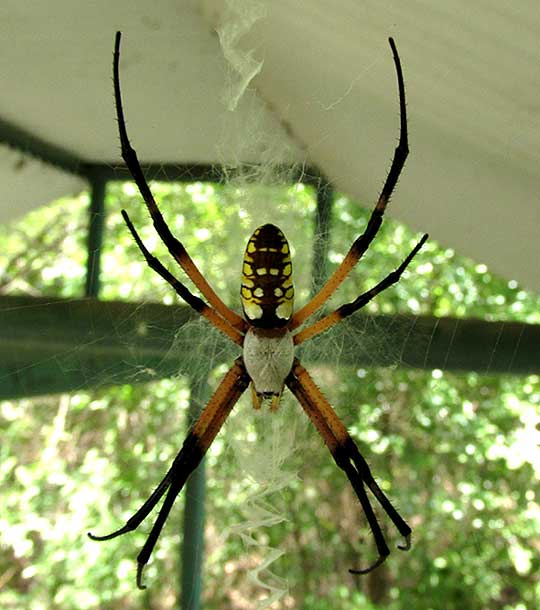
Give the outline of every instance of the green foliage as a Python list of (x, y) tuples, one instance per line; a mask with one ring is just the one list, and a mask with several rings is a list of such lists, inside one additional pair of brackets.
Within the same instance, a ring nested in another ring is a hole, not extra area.
[[(381, 568), (363, 579), (351, 576), (347, 568), (364, 566), (376, 555), (371, 535), (353, 492), (298, 408), (294, 453), (283, 467), (299, 474), (289, 486), (270, 497), (286, 521), (257, 532), (258, 541), (287, 551), (272, 567), (275, 574), (287, 578), (290, 590), (281, 607), (346, 610), (387, 608), (533, 610), (540, 600), (540, 508), (537, 495), (540, 473), (539, 378), (413, 371), (398, 368), (357, 368), (340, 365), (340, 346), (330, 333), (313, 347), (327, 356), (312, 372), (360, 445), (380, 483), (415, 530), (410, 553), (395, 551)], [(145, 500), (178, 450), (185, 434), (190, 385), (180, 369), (178, 377), (140, 386), (115, 386), (90, 392), (0, 403), (2, 510), (0, 516), (0, 607), (7, 609), (176, 608), (182, 501), (177, 502), (145, 576), (150, 589), (141, 594), (134, 586), (134, 559), (150, 528), (101, 544), (90, 541), (85, 532), (105, 533), (117, 527)], [(273, 222), (283, 229), (292, 246), (299, 304), (309, 294), (313, 199), (310, 188), (232, 185), (153, 185), (153, 191), (169, 223), (227, 303), (238, 309), (239, 270), (247, 237), (261, 222)], [(247, 575), (262, 557), (261, 547), (246, 548), (238, 536), (224, 535), (242, 520), (245, 501), (254, 484), (239, 467), (230, 440), (240, 434), (256, 453), (269, 428), (248, 422), (249, 402), (244, 400), (207, 455), (208, 479), (204, 608), (253, 608), (262, 591)], [(450, 250), (429, 242), (400, 282), (369, 305), (369, 312), (393, 314), (397, 312), (539, 322), (540, 299)], [(82, 196), (36, 211), (13, 226), (0, 229), (0, 287), (2, 291), (67, 297), (80, 295), (84, 286), (86, 196)], [(134, 186), (114, 184), (108, 191), (102, 299), (177, 301), (169, 287), (146, 267), (119, 214), (125, 207), (150, 249), (169, 262), (170, 258), (158, 241)], [(397, 266), (419, 237), (388, 219), (374, 245), (334, 299), (334, 305), (353, 298)], [(335, 266), (364, 226), (369, 212), (342, 196), (335, 203), (330, 261)], [(230, 355), (211, 349), (215, 336), (210, 334), (202, 352), (216, 354), (210, 381), (214, 387)], [(400, 347), (393, 344), (391, 330), (381, 329), (381, 341), (368, 349), (390, 350), (398, 366)], [(178, 332), (179, 359), (189, 337), (189, 327)], [(382, 518), (392, 549), (399, 542), (390, 524)], [(349, 337), (362, 350), (361, 337)], [(202, 371), (201, 359), (192, 368)]]

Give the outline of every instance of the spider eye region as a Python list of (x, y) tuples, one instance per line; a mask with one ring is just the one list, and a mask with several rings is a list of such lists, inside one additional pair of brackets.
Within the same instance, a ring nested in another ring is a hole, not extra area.
[(241, 293), (242, 307), (247, 320), (254, 326), (265, 328), (278, 328), (286, 325), (292, 316), (294, 297), (294, 289), (292, 281), (292, 267), (289, 244), (281, 230), (273, 224), (265, 224), (256, 229), (248, 242), (243, 260)]

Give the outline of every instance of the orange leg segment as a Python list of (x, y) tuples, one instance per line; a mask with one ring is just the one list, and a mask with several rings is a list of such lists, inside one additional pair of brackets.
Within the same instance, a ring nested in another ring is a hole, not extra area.
[(293, 330), (299, 326), (319, 309), (338, 288), (366, 251), (380, 228), (387, 205), (409, 153), (404, 80), (399, 56), (393, 39), (389, 37), (389, 43), (392, 51), (397, 77), (399, 97), (400, 119), (400, 136), (398, 144), (395, 150), (390, 170), (380, 195), (371, 215), (364, 233), (356, 239), (342, 262), (312, 300), (294, 314), (287, 328)]
[(108, 540), (134, 530), (142, 523), (166, 492), (165, 499), (147, 539), (137, 558), (137, 584), (139, 588), (145, 588), (142, 584), (142, 576), (143, 570), (149, 559), (174, 502), (188, 478), (200, 462), (236, 403), (246, 388), (250, 381), (241, 358), (238, 358), (223, 379), (212, 397), (186, 437), (182, 447), (165, 476), (148, 499), (134, 515), (128, 520), (124, 526), (108, 535), (101, 536), (89, 535), (93, 540)]
[(204, 301), (189, 291), (189, 289), (167, 270), (161, 262), (149, 252), (132, 223), (126, 211), (122, 209), (122, 215), (137, 245), (141, 251), (149, 267), (156, 272), (166, 281), (172, 286), (180, 297), (197, 312), (204, 317), (215, 327), (227, 336), (234, 342), (241, 346), (243, 343), (243, 334), (234, 328), (213, 309), (207, 305)]
[(363, 307), (376, 296), (385, 289), (398, 282), (401, 276), (414, 257), (422, 247), (428, 238), (427, 234), (424, 235), (400, 266), (380, 282), (372, 288), (359, 296), (352, 302), (341, 306), (331, 313), (297, 333), (293, 338), (295, 346), (327, 330)]
[(372, 531), (380, 557), (369, 567), (362, 569), (352, 569), (350, 573), (363, 574), (370, 572), (383, 562), (390, 552), (366, 492), (364, 485), (369, 488), (407, 543), (398, 547), (403, 550), (410, 548), (411, 529), (398, 513), (374, 479), (368, 465), (348, 432), (305, 368), (296, 359), (291, 372), (285, 383), (296, 397), (328, 447), (336, 463), (346, 474), (360, 502)]
[(197, 268), (182, 243), (172, 235), (156, 203), (142, 171), (136, 152), (132, 147), (128, 138), (123, 109), (120, 86), (119, 66), (121, 33), (117, 31), (115, 43), (113, 70), (115, 101), (121, 146), (122, 156), (144, 200), (152, 219), (157, 232), (173, 257), (211, 305), (228, 323), (238, 330), (245, 331), (247, 328), (245, 320), (225, 305)]

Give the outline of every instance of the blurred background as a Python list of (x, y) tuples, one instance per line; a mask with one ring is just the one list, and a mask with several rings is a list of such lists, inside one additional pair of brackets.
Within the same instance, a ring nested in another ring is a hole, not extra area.
[[(332, 12), (320, 2), (159, 2), (152, 11), (142, 3), (88, 8), (56, 0), (43, 15), (7, 1), (2, 8), (0, 126), (0, 456), (0, 607), (9, 609), (270, 608), (533, 610), (539, 603), (540, 304), (536, 237), (538, 225), (538, 108), (536, 97), (539, 10), (535, 3), (427, 6), (338, 2)], [(145, 264), (119, 213), (126, 208), (149, 249), (184, 281), (150, 223), (144, 205), (119, 156), (111, 82), (111, 56), (115, 30), (123, 29), (122, 74), (128, 129), (166, 220), (225, 303), (239, 312), (240, 269), (245, 245), (254, 228), (268, 221), (279, 226), (291, 242), (297, 306), (301, 306), (341, 260), (366, 223), (390, 164), (399, 126), (395, 72), (386, 38), (396, 37), (407, 86), (411, 153), (377, 239), (327, 307), (348, 303), (397, 267), (425, 231), (432, 236), (400, 281), (349, 320), (303, 346), (302, 360), (351, 432), (381, 486), (413, 529), (412, 549), (406, 554), (394, 548), (402, 542), (383, 512), (376, 509), (393, 553), (379, 569), (362, 578), (348, 573), (373, 561), (377, 550), (355, 494), (298, 405), (287, 393), (278, 414), (254, 413), (247, 392), (225, 424), (196, 475), (176, 503), (145, 574), (146, 591), (135, 588), (135, 559), (150, 529), (152, 517), (136, 532), (102, 544), (88, 539), (85, 532), (104, 534), (121, 526), (148, 497), (179, 450), (191, 422), (239, 351), (197, 318)]]
[[(270, 570), (288, 583), (288, 592), (275, 607), (336, 608), (533, 608), (538, 598), (539, 535), (538, 480), (539, 449), (538, 376), (490, 369), (500, 356), (496, 335), (487, 347), (481, 370), (464, 371), (409, 367), (406, 358), (429, 361), (434, 348), (431, 336), (405, 337), (397, 329), (398, 313), (420, 320), (421, 316), (452, 317), (456, 328), (465, 317), (510, 325), (514, 321), (538, 323), (539, 299), (512, 282), (493, 275), (486, 267), (430, 240), (397, 286), (380, 295), (339, 334), (336, 329), (307, 345), (303, 360), (354, 436), (379, 482), (413, 528), (413, 547), (407, 554), (394, 549), (386, 563), (367, 577), (353, 577), (347, 570), (370, 562), (376, 555), (371, 533), (352, 490), (298, 405), (287, 396), (281, 411), (254, 421), (249, 397), (243, 398), (208, 453), (204, 545), (197, 543), (203, 561), (202, 596), (204, 608), (254, 608), (268, 592), (247, 577), (268, 555), (267, 546), (285, 551)], [(168, 286), (147, 267), (116, 210), (128, 209), (149, 246), (168, 261), (132, 183), (113, 183), (108, 190), (102, 276), (102, 301), (135, 305), (126, 312), (93, 312), (84, 326), (77, 313), (85, 281), (88, 194), (49, 205), (1, 229), (2, 294), (7, 295), (1, 321), (4, 334), (23, 334), (35, 354), (33, 362), (15, 369), (31, 394), (40, 394), (40, 385), (32, 386), (32, 374), (71, 380), (81, 389), (2, 402), (2, 547), (0, 599), (4, 608), (179, 608), (184, 496), (179, 498), (146, 572), (146, 592), (135, 590), (135, 559), (152, 521), (135, 533), (105, 543), (90, 542), (85, 532), (106, 533), (118, 527), (141, 505), (168, 468), (187, 431), (190, 399), (204, 377), (212, 389), (237, 352), (199, 321), (182, 322), (178, 329), (156, 316), (145, 322), (156, 339), (152, 350), (135, 342), (127, 324), (143, 325), (142, 307), (157, 303), (185, 312)], [(225, 301), (238, 310), (239, 274), (244, 245), (260, 215), (246, 212), (241, 188), (200, 183), (186, 185), (155, 183), (151, 186), (168, 220)], [(298, 302), (304, 302), (309, 292), (312, 254), (309, 240), (316, 203), (313, 189), (298, 184), (265, 189), (263, 213), (282, 225), (293, 248)], [(349, 301), (399, 264), (418, 237), (401, 224), (387, 220), (374, 246), (334, 299), (334, 304)], [(328, 258), (332, 268), (367, 222), (368, 211), (358, 203), (336, 193)], [(283, 522), (251, 529), (260, 546), (246, 545), (237, 526), (257, 518), (244, 504), (255, 489), (285, 472), (290, 474), (288, 485), (265, 498)], [(281, 464), (264, 444), (273, 429), (272, 420), (286, 416), (295, 437), (277, 436), (288, 458)], [(462, 343), (445, 342), (442, 356), (455, 363)], [(400, 540), (385, 515), (379, 514), (392, 549)], [(246, 471), (244, 450), (252, 461), (271, 461), (273, 468)], [(4, 365), (5, 397), (11, 378)], [(509, 360), (521, 358), (520, 343)], [(197, 393), (194, 400), (202, 407), (204, 397)], [(109, 332), (101, 327), (109, 314)], [(20, 326), (17, 318), (31, 312)]]

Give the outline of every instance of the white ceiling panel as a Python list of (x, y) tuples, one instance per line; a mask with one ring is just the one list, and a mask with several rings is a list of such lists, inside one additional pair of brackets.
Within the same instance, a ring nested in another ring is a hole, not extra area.
[[(334, 0), (225, 0), (82, 2), (58, 0), (35, 4), (5, 0), (0, 5), (0, 118), (90, 163), (120, 162), (112, 96), (111, 68), (114, 31), (123, 31), (121, 74), (129, 133), (142, 162), (163, 163), (307, 162), (318, 166), (342, 190), (368, 204), (375, 199), (387, 173), (398, 136), (399, 119), (395, 72), (387, 37), (394, 36), (402, 61), (407, 91), (411, 154), (388, 211), (417, 231), (426, 231), (443, 244), (538, 292), (540, 285), (538, 233), (540, 228), (540, 4), (536, 1), (421, 2)], [(42, 168), (26, 169), (24, 180), (11, 152), (0, 153), (0, 209), (4, 218), (81, 186), (81, 180)], [(243, 80), (249, 85), (234, 114), (228, 110), (224, 94)], [(231, 63), (243, 73), (229, 70)]]

